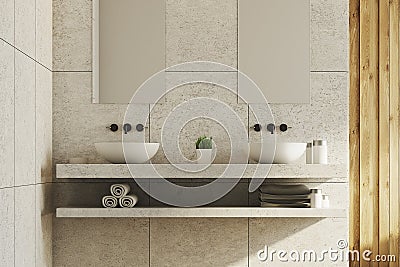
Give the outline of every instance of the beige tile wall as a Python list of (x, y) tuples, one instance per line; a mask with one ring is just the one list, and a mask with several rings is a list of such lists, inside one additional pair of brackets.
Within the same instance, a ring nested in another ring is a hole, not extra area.
[(0, 211), (2, 221), (1, 225), (0, 266), (52, 266), (52, 227), (51, 190), (52, 154), (52, 21), (52, 0), (7, 0), (0, 2), (0, 104), (2, 108), (0, 115), (0, 121), (3, 126), (0, 132), (0, 145), (2, 149), (0, 157), (0, 198), (1, 202)]
[[(259, 266), (255, 253), (266, 244), (276, 244), (277, 248), (290, 249), (298, 241), (298, 248), (311, 249), (315, 246), (334, 245), (336, 239), (347, 238), (347, 220), (324, 219), (170, 219), (137, 220), (133, 219), (55, 219), (53, 223), (54, 233), (54, 266), (68, 266), (72, 261), (76, 267), (91, 264), (98, 266), (123, 266), (129, 258), (130, 265), (142, 266)], [(54, 66), (53, 81), (53, 164), (66, 163), (69, 157), (84, 156), (94, 163), (106, 162), (95, 152), (94, 142), (121, 140), (121, 132), (113, 133), (104, 128), (112, 123), (122, 123), (126, 105), (91, 104), (91, 0), (76, 0), (70, 1), (54, 0), (53, 62)], [(286, 104), (271, 105), (276, 124), (285, 123), (293, 127), (288, 133), (279, 134), (279, 139), (304, 142), (317, 138), (326, 138), (329, 143), (329, 162), (334, 163), (347, 163), (348, 69), (348, 0), (311, 0), (311, 105)], [(237, 67), (237, 0), (210, 1), (206, 0), (167, 0), (166, 25), (166, 66), (193, 60), (211, 60)], [(245, 122), (252, 126), (256, 122), (244, 103), (244, 108), (217, 86), (187, 85), (166, 96), (165, 100), (155, 106), (150, 116), (150, 130), (145, 133), (146, 140), (159, 141), (164, 117), (176, 104), (190, 97), (211, 94), (235, 107)], [(90, 183), (85, 181), (63, 183), (57, 184), (56, 205), (70, 204), (96, 206), (111, 181)], [(191, 136), (197, 136), (201, 132), (212, 135), (221, 140), (225, 139), (224, 131), (218, 127), (213, 128), (204, 121), (189, 123), (182, 131), (181, 147), (187, 157), (194, 157)], [(324, 188), (331, 195), (333, 206), (347, 207), (347, 183), (309, 184)], [(247, 194), (247, 183), (241, 183), (235, 190), (236, 195), (229, 195), (227, 200), (244, 204), (243, 194)], [(160, 205), (157, 201), (143, 197), (143, 204)], [(138, 256), (113, 254), (119, 248)], [(162, 150), (155, 158), (155, 162), (166, 162)], [(229, 150), (224, 150), (218, 161), (226, 161)], [(117, 245), (109, 235), (110, 231), (121, 239)], [(137, 113), (147, 112), (149, 107), (137, 106)], [(144, 137), (133, 131), (130, 138), (135, 139)], [(265, 128), (269, 121), (260, 121)], [(250, 139), (258, 138), (251, 131)], [(246, 201), (252, 203), (251, 194)]]

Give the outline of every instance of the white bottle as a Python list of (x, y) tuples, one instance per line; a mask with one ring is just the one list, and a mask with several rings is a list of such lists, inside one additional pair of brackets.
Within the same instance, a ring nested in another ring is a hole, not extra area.
[(311, 189), (310, 200), (311, 208), (322, 208), (322, 190), (320, 189)]
[(329, 200), (329, 196), (327, 195), (322, 195), (322, 208), (329, 208), (330, 205)]
[(313, 144), (311, 143), (307, 143), (306, 154), (306, 164), (313, 164)]
[(316, 164), (328, 164), (327, 141), (325, 140), (314, 140), (313, 143), (313, 163)]

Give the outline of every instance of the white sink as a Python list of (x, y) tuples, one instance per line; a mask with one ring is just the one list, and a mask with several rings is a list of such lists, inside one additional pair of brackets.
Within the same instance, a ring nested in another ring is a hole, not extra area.
[[(121, 164), (125, 163), (132, 164), (140, 164), (145, 163), (151, 159), (155, 155), (159, 148), (159, 143), (145, 143), (125, 142), (124, 144), (121, 142), (103, 142), (101, 143), (95, 143), (96, 151), (101, 155), (108, 161), (112, 163)], [(126, 161), (124, 155), (124, 147), (125, 151)]]
[(276, 142), (275, 156), (274, 153), (274, 143), (250, 143), (250, 150), (249, 157), (253, 160), (260, 163), (265, 164), (272, 164), (270, 163), (279, 164), (287, 164), (292, 163), (298, 160), (304, 153), (306, 149), (306, 143)]

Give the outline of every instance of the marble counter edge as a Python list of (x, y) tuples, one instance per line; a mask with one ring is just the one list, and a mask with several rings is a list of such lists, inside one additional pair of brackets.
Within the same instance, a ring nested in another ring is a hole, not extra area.
[(223, 207), (216, 207), (204, 208), (200, 207), (194, 208), (180, 208), (172, 207), (156, 208), (153, 207), (149, 208), (115, 208), (111, 209), (103, 208), (57, 208), (56, 215), (59, 218), (102, 218), (123, 217), (127, 218), (131, 217), (154, 218), (177, 218), (186, 217), (190, 218), (203, 217), (216, 218), (220, 217), (235, 218), (261, 218), (265, 217), (276, 218), (295, 218), (299, 217), (320, 218), (346, 218), (348, 211), (345, 209), (323, 209), (301, 208), (280, 208), (240, 207), (231, 207), (227, 208)]
[[(289, 164), (275, 164), (271, 165), (257, 164), (214, 164), (205, 170), (200, 172), (184, 172), (177, 169), (174, 165), (168, 164), (132, 164), (131, 167), (141, 175), (135, 178), (152, 179), (157, 179), (161, 177), (153, 173), (152, 166), (165, 178), (199, 179), (212, 178), (218, 178), (229, 165), (231, 173), (243, 173), (242, 178), (265, 178), (265, 174), (268, 173), (267, 178), (275, 178), (279, 179), (286, 178), (315, 178), (320, 179), (343, 178), (340, 180), (347, 180), (348, 174), (348, 170), (347, 166), (343, 164), (325, 165)], [(128, 165), (124, 164), (56, 164), (56, 178), (61, 179), (127, 179), (132, 178)], [(189, 165), (176, 165), (181, 168), (192, 168), (197, 166)], [(271, 167), (269, 173), (267, 171), (270, 165)], [(235, 177), (227, 176), (227, 178), (237, 178)], [(257, 175), (253, 174), (257, 169)]]

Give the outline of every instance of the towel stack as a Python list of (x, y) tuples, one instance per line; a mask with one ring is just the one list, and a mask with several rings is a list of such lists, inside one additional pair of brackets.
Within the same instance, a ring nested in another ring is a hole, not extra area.
[(129, 194), (131, 188), (130, 188), (129, 184), (113, 184), (110, 188), (111, 195), (109, 196), (104, 196), (102, 199), (102, 203), (103, 207), (108, 208), (116, 208), (118, 205), (123, 208), (131, 208), (135, 206), (138, 201), (138, 200), (137, 196), (133, 194)]
[(267, 184), (259, 188), (259, 196), (261, 207), (275, 207), (279, 208), (283, 207), (290, 208), (310, 208), (310, 200), (309, 198), (310, 190), (307, 186), (299, 184), (292, 185), (282, 184)]

